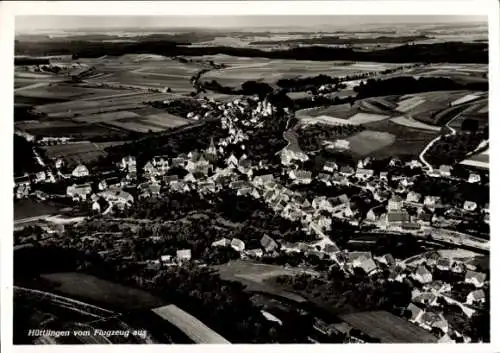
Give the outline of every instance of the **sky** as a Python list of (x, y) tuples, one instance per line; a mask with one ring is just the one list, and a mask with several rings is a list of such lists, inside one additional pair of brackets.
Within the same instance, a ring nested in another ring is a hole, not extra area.
[(134, 27), (148, 29), (194, 27), (216, 29), (243, 28), (287, 27), (291, 28), (296, 27), (308, 28), (330, 26), (356, 26), (373, 24), (438, 23), (487, 22), (487, 18), (478, 16), (432, 16), (424, 15), (418, 16), (408, 15), (404, 16), (398, 15), (389, 16), (385, 15), (376, 16), (370, 15), (361, 16), (357, 15), (345, 16), (283, 16), (270, 15), (264, 16), (138, 16), (74, 16), (70, 15), (60, 16), (40, 16), (17, 16), (15, 24), (17, 33), (40, 31), (46, 31), (77, 30), (99, 28), (112, 30), (127, 27)]

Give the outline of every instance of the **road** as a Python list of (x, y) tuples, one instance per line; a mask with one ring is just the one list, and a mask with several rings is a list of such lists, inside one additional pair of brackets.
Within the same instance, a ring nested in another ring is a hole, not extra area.
[(456, 130), (449, 125), (449, 124), (457, 118), (461, 113), (459, 113), (447, 123), (445, 125), (450, 131), (450, 133), (438, 136), (430, 142), (429, 143), (422, 151), (419, 156), (420, 161), (421, 161), (428, 170), (430, 172), (434, 171), (432, 165), (427, 162), (424, 157), (425, 153), (434, 145), (434, 143), (441, 139), (443, 137), (452, 136), (456, 134)]

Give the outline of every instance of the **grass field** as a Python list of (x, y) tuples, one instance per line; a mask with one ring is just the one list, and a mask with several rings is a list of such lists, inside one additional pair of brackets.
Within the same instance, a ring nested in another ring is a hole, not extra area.
[(440, 133), (437, 131), (433, 131), (418, 129), (400, 125), (388, 120), (383, 120), (363, 125), (369, 130), (378, 131), (390, 134), (396, 137), (395, 139), (391, 144), (370, 153), (370, 156), (378, 158), (384, 158), (396, 156), (401, 156), (416, 157), (429, 142), (436, 137)]
[(296, 275), (300, 273), (300, 270), (286, 269), (281, 266), (264, 264), (248, 261), (237, 260), (215, 267), (218, 271), (222, 279), (228, 280), (237, 281), (245, 285), (248, 291), (262, 292), (280, 296), (293, 301), (300, 302), (304, 302), (305, 299), (293, 293), (287, 292), (275, 287), (267, 282), (268, 279), (281, 275)]
[(89, 275), (78, 273), (68, 272), (70, 273), (60, 273), (42, 274), (40, 277), (51, 282), (54, 287), (54, 292), (87, 302), (96, 304), (108, 308), (124, 310), (128, 311), (154, 308), (168, 304), (163, 300), (154, 296), (145, 291), (130, 287), (125, 286)]
[(360, 132), (353, 136), (347, 138), (346, 140), (350, 142), (350, 147), (349, 151), (357, 156), (366, 156), (370, 154), (394, 143), (396, 139), (395, 136), (390, 133), (378, 131), (367, 130)]

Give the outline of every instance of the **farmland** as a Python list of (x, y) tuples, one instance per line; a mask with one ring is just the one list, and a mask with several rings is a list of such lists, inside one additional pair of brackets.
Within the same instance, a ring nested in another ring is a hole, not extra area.
[(87, 141), (81, 141), (73, 143), (63, 144), (45, 146), (41, 147), (44, 150), (45, 154), (49, 159), (54, 160), (58, 158), (63, 158), (66, 162), (68, 166), (73, 166), (79, 163), (87, 163), (95, 161), (100, 157), (106, 156), (105, 148), (124, 143), (125, 141), (106, 143), (95, 143)]
[(237, 281), (245, 285), (248, 291), (263, 292), (284, 297), (293, 301), (300, 302), (304, 302), (305, 299), (293, 293), (283, 291), (271, 284), (266, 283), (268, 279), (276, 277), (280, 275), (296, 275), (300, 273), (300, 270), (286, 269), (280, 266), (270, 265), (247, 261), (232, 261), (230, 262), (216, 267), (222, 279), (226, 280)]
[(365, 156), (370, 155), (384, 148), (391, 145), (395, 142), (396, 138), (393, 134), (387, 132), (383, 132), (370, 130), (366, 130), (346, 139), (349, 141), (350, 147), (349, 151), (358, 156)]
[(132, 310), (147, 309), (157, 307), (166, 304), (166, 302), (152, 295), (145, 291), (125, 286), (82, 273), (67, 272), (65, 273), (59, 273), (41, 274), (41, 279), (47, 281), (47, 285), (52, 287), (53, 291), (60, 294), (65, 295), (110, 308), (124, 310)]
[(252, 58), (253, 59), (246, 58), (232, 57), (224, 55), (217, 55), (213, 56), (204, 56), (204, 58), (228, 65), (230, 67), (217, 70), (214, 70), (202, 75), (202, 81), (208, 81), (215, 80), (224, 86), (237, 87), (248, 80), (252, 80), (264, 82), (272, 84), (281, 79), (301, 77), (310, 77), (323, 74), (335, 77), (342, 77), (350, 75), (383, 70), (399, 66), (398, 64), (375, 63), (368, 62), (362, 63), (331, 61), (302, 61), (278, 59)]

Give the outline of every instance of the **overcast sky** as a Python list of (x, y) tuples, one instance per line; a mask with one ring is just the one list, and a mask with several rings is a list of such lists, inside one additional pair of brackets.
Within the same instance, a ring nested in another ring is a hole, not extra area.
[(210, 28), (240, 28), (273, 27), (305, 27), (334, 26), (346, 26), (350, 25), (357, 26), (365, 24), (388, 24), (393, 23), (397, 24), (412, 23), (443, 23), (482, 22), (487, 23), (487, 18), (478, 16), (410, 16), (395, 15), (391, 16), (361, 16), (357, 15), (349, 16), (277, 16), (273, 15), (265, 16), (67, 16), (16, 16), (16, 32), (20, 33), (41, 30), (53, 30), (90, 29), (94, 28), (113, 29), (128, 27), (135, 27), (148, 29), (193, 27)]

